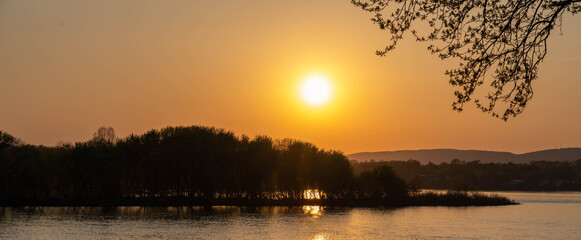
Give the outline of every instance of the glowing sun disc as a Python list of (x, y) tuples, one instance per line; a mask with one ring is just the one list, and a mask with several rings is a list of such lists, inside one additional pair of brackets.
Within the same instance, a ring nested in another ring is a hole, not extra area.
[(330, 98), (332, 93), (332, 87), (327, 78), (323, 76), (319, 75), (313, 75), (306, 78), (302, 83), (300, 87), (300, 94), (302, 99), (308, 104), (312, 106), (320, 106), (327, 102)]

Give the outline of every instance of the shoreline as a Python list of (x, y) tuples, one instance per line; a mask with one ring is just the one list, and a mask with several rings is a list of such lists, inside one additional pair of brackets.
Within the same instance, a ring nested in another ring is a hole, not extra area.
[(0, 207), (113, 207), (136, 206), (158, 207), (181, 206), (236, 206), (240, 207), (245, 206), (251, 207), (272, 206), (316, 206), (339, 207), (398, 207), (421, 206), (491, 206), (518, 205), (519, 203), (500, 195), (495, 194), (491, 194), (464, 192), (448, 192), (444, 193), (428, 192), (423, 193), (417, 193), (402, 199), (290, 199), (282, 199), (278, 200), (270, 199), (246, 199), (234, 198), (212, 199), (196, 199), (180, 197), (162, 197), (131, 199), (125, 199), (106, 201), (76, 201), (52, 200), (32, 202), (10, 203), (0, 203)]

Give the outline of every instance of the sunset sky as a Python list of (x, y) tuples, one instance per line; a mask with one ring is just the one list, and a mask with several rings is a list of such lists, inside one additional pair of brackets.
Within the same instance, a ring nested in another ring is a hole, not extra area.
[[(223, 1), (61, 1), (0, 1), (0, 128), (30, 144), (54, 145), (60, 141), (68, 142), (87, 141), (100, 126), (112, 126), (120, 137), (168, 126), (185, 125), (212, 126), (251, 136), (259, 134), (279, 138), (287, 137), (311, 142), (320, 147), (346, 152), (438, 148), (497, 150), (519, 153), (561, 147), (581, 147), (581, 15), (565, 14), (562, 27), (554, 30), (549, 42), (548, 53), (540, 67), (539, 78), (533, 83), (534, 97), (523, 114), (506, 122), (490, 117), (469, 104), (463, 114), (452, 111), (453, 87), (449, 85), (445, 70), (457, 66), (454, 60), (443, 61), (426, 50), (427, 45), (408, 38), (386, 57), (375, 56), (375, 50), (383, 49), (389, 36), (370, 21), (371, 15), (351, 5), (348, 0), (306, 0), (284, 1), (233, 0)], [(332, 94), (326, 103), (314, 107), (301, 99), (300, 87), (303, 81), (313, 75), (324, 76), (332, 86)]]

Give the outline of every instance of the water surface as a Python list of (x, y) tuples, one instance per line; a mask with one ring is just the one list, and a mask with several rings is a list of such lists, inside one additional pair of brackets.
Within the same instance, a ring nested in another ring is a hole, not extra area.
[(410, 207), (394, 209), (360, 208), (327, 208), (314, 206), (294, 207), (124, 207), (111, 208), (89, 207), (46, 207), (0, 208), (0, 239), (577, 239), (581, 238), (581, 192), (536, 193), (504, 192), (502, 194), (521, 202), (522, 205), (486, 207)]

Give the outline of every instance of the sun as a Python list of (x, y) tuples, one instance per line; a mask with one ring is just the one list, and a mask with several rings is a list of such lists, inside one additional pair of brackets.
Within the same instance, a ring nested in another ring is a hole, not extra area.
[(329, 81), (325, 76), (321, 75), (310, 75), (302, 82), (299, 89), (302, 100), (311, 106), (321, 106), (328, 102), (332, 95), (332, 86)]

